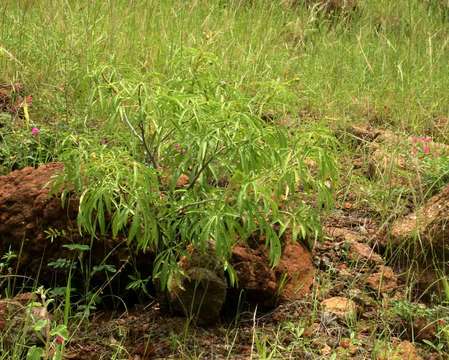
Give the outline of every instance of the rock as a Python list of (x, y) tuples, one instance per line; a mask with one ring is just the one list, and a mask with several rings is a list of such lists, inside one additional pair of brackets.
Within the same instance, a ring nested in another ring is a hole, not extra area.
[(0, 253), (5, 253), (10, 249), (18, 254), (22, 247), (21, 256), (18, 260), (18, 270), (20, 274), (34, 276), (39, 272), (43, 254), (49, 251), (62, 257), (60, 246), (48, 240), (45, 231), (49, 229), (66, 229), (71, 222), (76, 219), (76, 204), (64, 210), (58, 197), (51, 197), (48, 185), (52, 176), (63, 169), (62, 164), (54, 163), (52, 164), (44, 165), (36, 169), (29, 167), (11, 173), (5, 176), (0, 176)]
[(351, 355), (355, 355), (358, 351), (359, 350), (358, 346), (352, 343), (351, 339), (347, 338), (344, 338), (340, 340), (339, 345), (342, 348), (347, 350), (347, 354), (348, 353)]
[(320, 352), (322, 355), (327, 357), (332, 353), (332, 349), (328, 344), (324, 344), (323, 348), (320, 351)]
[(339, 346), (345, 349), (348, 349), (351, 345), (351, 339), (347, 338), (342, 338), (340, 341)]
[(6, 113), (17, 116), (23, 117), (23, 109), (25, 102), (29, 106), (31, 106), (32, 100), (32, 96), (24, 96), (24, 89), (23, 85), (19, 83), (13, 84), (0, 84), (0, 113)]
[(303, 299), (306, 295), (310, 293), (315, 277), (315, 270), (310, 252), (305, 247), (299, 243), (288, 244), (284, 247), (280, 262), (275, 270), (278, 284), (285, 275), (286, 285), (280, 289), (280, 297), (281, 301), (293, 301)]
[(354, 242), (363, 242), (364, 238), (365, 237), (355, 231), (343, 227), (325, 226), (323, 230), (326, 235), (327, 236), (341, 241)]
[(242, 245), (236, 245), (232, 250), (231, 263), (235, 270), (238, 276), (238, 289), (244, 289), (249, 301), (255, 302), (264, 307), (271, 307), (275, 305), (277, 294), (277, 281), (276, 274), (270, 266), (268, 259), (263, 249), (251, 249), (250, 247)]
[(176, 185), (177, 188), (182, 188), (188, 185), (190, 180), (189, 181), (189, 176), (185, 174), (181, 174), (177, 180)]
[(413, 172), (417, 170), (416, 163), (411, 162), (404, 156), (399, 154), (397, 150), (378, 148), (371, 153), (368, 165), (367, 174), (368, 178), (382, 178), (387, 179), (392, 186), (411, 186), (409, 185), (417, 186), (412, 182), (418, 180)]
[(395, 348), (391, 357), (387, 358), (393, 360), (422, 360), (421, 356), (419, 356), (414, 345), (411, 342), (407, 341), (401, 341)]
[(371, 142), (373, 141), (384, 132), (383, 130), (379, 129), (377, 129), (369, 125), (357, 124), (359, 125), (351, 125), (345, 130), (349, 133), (360, 143), (365, 142)]
[(408, 332), (410, 336), (417, 340), (421, 341), (426, 340), (431, 342), (435, 340), (437, 335), (437, 327), (435, 322), (430, 321), (424, 317), (419, 317), (414, 319), (411, 327)]
[(430, 158), (437, 158), (445, 155), (449, 155), (449, 146), (445, 144), (435, 142), (432, 138), (425, 136), (408, 136), (394, 133), (390, 131), (373, 128), (368, 125), (353, 126), (348, 127), (347, 131), (355, 137), (359, 143), (363, 143), (367, 145), (367, 149), (369, 153), (368, 165), (366, 171), (366, 175), (371, 178), (378, 177), (384, 179), (390, 186), (397, 187), (410, 187), (417, 188), (422, 187), (421, 179), (427, 169), (426, 160)]
[(380, 293), (389, 293), (398, 288), (397, 282), (397, 278), (394, 272), (391, 267), (387, 266), (379, 266), (379, 272), (370, 275), (366, 280), (367, 285), (372, 289)]
[(349, 244), (349, 257), (354, 261), (368, 261), (379, 264), (384, 262), (383, 261), (382, 257), (374, 251), (371, 247), (366, 244), (358, 242), (352, 241)]
[(56, 163), (44, 165), (36, 169), (29, 167), (11, 173), (5, 176), (0, 176), (0, 237), (23, 238), (36, 238), (37, 243), (44, 238), (43, 229), (50, 226), (59, 227), (64, 224), (67, 218), (67, 210), (63, 209), (59, 198), (49, 196), (50, 189), (47, 185), (55, 174), (63, 169), (62, 164)]
[(226, 298), (227, 284), (224, 275), (220, 277), (217, 273), (208, 269), (198, 267), (194, 267), (187, 270), (184, 277), (178, 286), (170, 291), (171, 301), (175, 306), (176, 310), (182, 312), (188, 318), (192, 319), (200, 324), (205, 325), (213, 323), (219, 318), (222, 307)]
[(300, 243), (288, 243), (284, 247), (280, 261), (277, 267), (273, 269), (269, 265), (268, 255), (266, 249), (262, 246), (256, 249), (253, 249), (247, 246), (238, 245), (233, 248), (232, 253), (231, 262), (238, 276), (238, 288), (246, 291), (250, 301), (266, 307), (272, 307), (279, 301), (294, 301), (304, 298), (311, 290), (315, 275), (315, 270), (310, 252)]
[[(232, 293), (239, 294), (244, 291), (246, 300), (251, 303), (266, 308), (272, 308), (280, 302), (295, 301), (303, 298), (310, 293), (314, 279), (315, 271), (310, 252), (302, 245), (298, 243), (287, 243), (284, 247), (278, 267), (272, 268), (269, 261), (267, 249), (259, 243), (254, 249), (247, 245), (238, 244), (232, 249), (230, 262), (236, 273), (238, 282), (236, 289), (229, 289)], [(200, 323), (205, 324), (212, 323), (218, 318), (227, 294), (227, 286), (223, 270), (223, 263), (216, 258), (213, 246), (205, 254), (191, 248), (188, 255), (179, 262), (186, 276), (177, 280), (169, 292), (169, 301), (176, 312), (182, 312), (186, 315), (192, 317)]]
[(225, 276), (223, 263), (215, 256), (215, 250), (212, 242), (208, 248), (203, 251), (195, 249), (191, 245), (188, 249), (189, 253), (178, 262), (184, 273), (169, 285), (168, 294), (172, 309), (177, 312), (182, 313), (188, 318), (202, 325), (210, 324), (214, 322), (219, 318), (221, 310), (226, 298), (227, 290), (227, 284)]
[(400, 342), (398, 339), (394, 338), (391, 344), (387, 348), (386, 344), (380, 349), (377, 355), (376, 359), (381, 360), (422, 360), (421, 356), (419, 356), (414, 345), (410, 342), (405, 340)]
[[(349, 290), (348, 294), (353, 301), (358, 305), (363, 308), (369, 307), (374, 308), (377, 304), (375, 300), (364, 291), (360, 289), (356, 288), (353, 288)], [(367, 311), (364, 311), (362, 316), (365, 316), (369, 314)]]
[(426, 164), (426, 160), (431, 159), (435, 159), (449, 154), (449, 146), (439, 143), (434, 142), (431, 137), (405, 137), (394, 134), (388, 132), (378, 138), (371, 146), (372, 153), (370, 157), (368, 173), (372, 177), (383, 177), (387, 179), (392, 186), (406, 186), (416, 188), (422, 188), (422, 178), (428, 170)]
[(448, 247), (447, 240), (449, 237), (449, 185), (441, 191), (441, 192), (430, 199), (420, 208), (414, 212), (406, 216), (395, 221), (391, 228), (391, 239), (393, 243), (399, 245), (405, 241), (419, 238), (421, 244), (428, 248), (436, 248), (443, 249)]
[[(79, 233), (76, 221), (78, 209), (78, 202), (75, 198), (71, 199), (67, 207), (63, 208), (58, 194), (53, 196), (50, 192), (49, 184), (53, 176), (64, 169), (60, 162), (41, 166), (36, 169), (29, 167), (0, 177), (0, 253), (5, 253), (10, 249), (20, 255), (12, 265), (24, 279), (40, 276), (39, 280), (45, 285), (51, 282), (53, 286), (58, 284), (55, 278), (59, 276), (60, 286), (65, 286), (66, 274), (63, 269), (56, 271), (47, 265), (61, 258), (68, 259), (77, 254), (62, 246), (68, 243), (91, 245), (89, 256), (92, 260), (92, 266), (98, 265), (107, 255), (109, 264), (120, 270), (111, 282), (111, 290), (122, 297), (126, 293), (123, 288), (128, 284), (129, 271), (136, 267), (143, 277), (150, 276), (151, 270), (152, 255), (138, 252), (121, 239), (104, 236), (91, 243), (89, 237), (83, 237)], [(246, 290), (248, 300), (262, 306), (273, 307), (280, 301), (292, 301), (301, 299), (311, 291), (315, 273), (310, 252), (301, 243), (293, 243), (288, 235), (284, 235), (282, 255), (278, 267), (271, 268), (268, 253), (263, 240), (252, 247), (248, 245), (237, 245), (232, 249), (230, 261), (238, 277), (238, 290)], [(181, 259), (180, 264), (185, 276), (173, 280), (170, 298), (175, 305), (190, 315), (197, 314), (207, 322), (217, 318), (227, 294), (227, 285), (222, 263), (217, 260), (214, 253), (198, 257), (193, 252), (185, 259)], [(97, 273), (90, 283), (94, 287), (104, 283), (103, 274)], [(72, 276), (73, 286), (82, 279), (74, 272)], [(194, 290), (206, 295), (200, 304)], [(187, 179), (184, 175), (181, 185), (185, 187)]]
[(304, 330), (303, 336), (307, 338), (315, 338), (320, 331), (320, 325), (318, 322), (314, 322)]
[(352, 300), (342, 297), (335, 297), (329, 298), (321, 302), (321, 307), (323, 312), (329, 314), (333, 315), (339, 318), (344, 320), (351, 319), (355, 319), (356, 315), (356, 304)]

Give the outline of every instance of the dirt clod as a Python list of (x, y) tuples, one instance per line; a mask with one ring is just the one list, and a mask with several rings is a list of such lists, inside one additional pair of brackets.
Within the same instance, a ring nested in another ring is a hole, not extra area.
[(31, 95), (25, 96), (24, 90), (24, 86), (19, 83), (14, 83), (12, 84), (0, 84), (0, 114), (3, 113), (10, 114), (14, 116), (23, 116), (23, 110), (24, 106), (31, 106), (32, 100)]
[(422, 360), (421, 356), (419, 356), (415, 347), (411, 342), (407, 341), (402, 341), (402, 342), (398, 344), (396, 349), (393, 353), (391, 358), (388, 359), (397, 360)]
[(372, 289), (380, 293), (388, 293), (398, 288), (397, 278), (392, 268), (388, 266), (380, 266), (379, 271), (369, 276), (366, 281), (367, 285)]
[(378, 264), (383, 263), (382, 257), (374, 251), (371, 247), (366, 244), (354, 241), (349, 243), (350, 247), (349, 251), (349, 256), (352, 260), (356, 261), (360, 261), (364, 260), (367, 261), (371, 261)]
[(324, 313), (328, 313), (342, 319), (354, 318), (356, 315), (356, 304), (351, 300), (347, 298), (338, 296), (337, 297), (333, 297), (325, 300), (321, 302), (321, 306)]
[(423, 206), (412, 213), (394, 222), (391, 229), (391, 237), (393, 242), (397, 244), (403, 243), (403, 241), (412, 240), (419, 236), (420, 242), (428, 248), (433, 247), (440, 249), (444, 249), (448, 246), (447, 241), (449, 237), (449, 185), (441, 192), (430, 199)]

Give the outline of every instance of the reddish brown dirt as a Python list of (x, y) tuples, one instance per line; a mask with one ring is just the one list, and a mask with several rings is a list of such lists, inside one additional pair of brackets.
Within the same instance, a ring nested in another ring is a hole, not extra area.
[[(248, 298), (253, 301), (261, 302), (261, 305), (268, 306), (272, 306), (274, 300), (272, 295), (276, 293), (277, 285), (275, 273), (270, 268), (263, 252), (244, 246), (235, 246), (233, 250), (231, 261), (236, 271), (239, 275), (239, 287), (245, 288), (248, 293)], [(264, 276), (260, 276), (260, 274), (264, 274)]]
[(23, 85), (19, 83), (14, 84), (0, 84), (0, 112), (9, 113), (13, 115), (23, 116), (23, 108), (25, 103), (30, 107), (32, 100), (32, 96), (24, 96), (24, 92)]
[(42, 166), (37, 169), (29, 167), (11, 173), (5, 176), (0, 176), (0, 235), (4, 242), (10, 239), (27, 239), (33, 242), (29, 244), (35, 247), (42, 248), (44, 235), (44, 230), (50, 227), (57, 228), (66, 228), (68, 220), (73, 220), (76, 216), (76, 209), (74, 205), (67, 209), (63, 209), (59, 198), (49, 196), (50, 189), (46, 185), (57, 172), (63, 170), (63, 165), (58, 163), (54, 163)]
[[(77, 231), (76, 222), (78, 202), (73, 199), (67, 208), (63, 208), (59, 196), (51, 196), (49, 184), (53, 176), (63, 170), (63, 164), (55, 163), (42, 166), (36, 169), (29, 167), (0, 177), (0, 251), (5, 252), (10, 248), (20, 255), (16, 272), (33, 277), (40, 273), (45, 276), (51, 273), (47, 266), (49, 261), (72, 256), (62, 245), (73, 242), (82, 243), (89, 243), (87, 239), (80, 237)], [(280, 301), (291, 301), (301, 299), (310, 292), (314, 277), (314, 268), (309, 251), (299, 243), (293, 243), (286, 237), (286, 242), (279, 265), (274, 269), (269, 265), (268, 254), (263, 242), (256, 244), (254, 249), (247, 246), (235, 246), (231, 261), (239, 277), (239, 289), (246, 289), (250, 298), (257, 299), (256, 303), (269, 307), (275, 306), (280, 292)], [(103, 242), (97, 240), (94, 245), (95, 258), (102, 259), (105, 252), (100, 249), (102, 247), (110, 250), (118, 242), (110, 239)], [(47, 235), (50, 229), (64, 230), (65, 234), (60, 238), (52, 239)], [(119, 266), (123, 254), (118, 254), (113, 265)]]
[[(91, 245), (91, 237), (84, 237), (79, 234), (76, 222), (78, 207), (78, 201), (74, 197), (70, 199), (67, 205), (63, 207), (60, 197), (51, 195), (49, 185), (51, 178), (63, 169), (63, 165), (59, 163), (51, 163), (35, 169), (30, 167), (15, 171), (5, 176), (0, 176), (0, 253), (3, 254), (10, 250), (16, 254), (16, 263), (10, 265), (17, 275), (22, 275), (21, 279), (35, 280), (39, 276), (38, 281), (46, 285), (64, 286), (66, 279), (65, 270), (58, 271), (48, 266), (49, 262), (59, 259), (71, 259), (77, 254), (62, 246), (73, 243)], [(104, 238), (93, 240), (91, 250), (92, 266), (100, 263), (108, 255), (108, 264), (123, 270), (115, 279), (119, 283), (122, 277), (126, 278), (128, 274), (123, 267), (128, 267), (127, 262), (131, 255), (126, 243), (123, 239)], [(50, 236), (49, 231), (58, 231), (61, 236)], [(151, 272), (151, 266), (144, 264), (146, 273)], [(148, 254), (142, 257), (143, 263), (148, 263)], [(98, 282), (104, 281), (99, 274)]]
[(284, 247), (280, 262), (276, 268), (270, 267), (267, 252), (263, 246), (253, 249), (246, 246), (238, 245), (233, 248), (231, 262), (235, 269), (238, 275), (238, 288), (246, 290), (249, 300), (254, 303), (267, 307), (272, 307), (278, 300), (283, 301), (293, 301), (302, 299), (310, 293), (315, 274), (315, 270), (310, 253), (304, 246), (299, 243), (288, 243)]
[(60, 250), (56, 243), (52, 243), (46, 237), (45, 231), (49, 229), (67, 229), (71, 227), (76, 215), (76, 203), (71, 204), (66, 210), (62, 207), (60, 198), (49, 196), (50, 189), (47, 185), (53, 175), (62, 170), (62, 164), (55, 163), (42, 166), (37, 169), (29, 167), (11, 173), (5, 176), (0, 176), (0, 252), (4, 253), (10, 249), (20, 255), (18, 260), (17, 269), (24, 275), (28, 273), (36, 275), (41, 265), (41, 259), (44, 253), (49, 251), (57, 254)]
[(309, 251), (300, 243), (289, 243), (284, 248), (280, 263), (276, 269), (276, 275), (279, 283), (282, 277), (286, 275), (286, 281), (285, 286), (281, 291), (281, 301), (294, 301), (302, 299), (311, 292), (312, 286), (314, 282), (315, 274), (315, 268), (312, 261), (312, 257)]
[(427, 248), (436, 248), (440, 250), (444, 250), (448, 247), (447, 240), (449, 236), (449, 218), (448, 214), (449, 206), (449, 185), (447, 187), (427, 201), (423, 206), (412, 213), (394, 222), (391, 230), (392, 240), (395, 244), (399, 245), (405, 241), (415, 239), (419, 233), (420, 242)]
[[(303, 339), (307, 345), (306, 349), (300, 346), (295, 347), (294, 341), (287, 330), (281, 341), (283, 346), (293, 346), (289, 355), (295, 358), (315, 358), (332, 348), (344, 358), (365, 359), (373, 350), (373, 339), (385, 331), (384, 323), (379, 324), (379, 319), (385, 315), (384, 292), (392, 299), (404, 299), (404, 294), (401, 282), (390, 272), (388, 278), (393, 280), (392, 285), (385, 289), (373, 284), (377, 273), (386, 278), (379, 256), (372, 247), (369, 252), (359, 248), (354, 250), (354, 242), (376, 244), (381, 233), (377, 225), (362, 213), (354, 211), (348, 206), (327, 219), (326, 233), (328, 240), (317, 244), (313, 251), (313, 263), (310, 253), (302, 245), (286, 242), (278, 269), (272, 269), (269, 265), (266, 251), (258, 244), (252, 247), (240, 246), (234, 248), (232, 262), (239, 276), (239, 287), (247, 289), (256, 303), (272, 305), (280, 281), (286, 275), (287, 282), (281, 293), (285, 300), (297, 300), (284, 303), (269, 314), (242, 313), (232, 350), (225, 344), (229, 334), (228, 324), (205, 328), (191, 326), (186, 336), (185, 319), (168, 317), (160, 311), (158, 304), (154, 303), (145, 308), (137, 308), (119, 317), (100, 318), (98, 313), (87, 324), (70, 330), (74, 337), (67, 347), (67, 358), (80, 359), (96, 359), (114, 354), (122, 345), (131, 359), (179, 358), (180, 352), (188, 354), (205, 354), (205, 358), (225, 358), (244, 359), (249, 358), (253, 344), (254, 322), (274, 342), (279, 340), (279, 325), (289, 322), (303, 321), (304, 330)], [(75, 231), (67, 230), (68, 237), (51, 242), (43, 232), (50, 227), (61, 229), (75, 228), (76, 202), (72, 202), (68, 209), (63, 209), (59, 198), (49, 196), (48, 182), (53, 174), (62, 169), (62, 164), (49, 164), (36, 169), (28, 168), (0, 177), (0, 250), (3, 254), (10, 246), (20, 254), (18, 272), (34, 272), (42, 265), (41, 277), (45, 270), (45, 261), (69, 255), (61, 250), (61, 245), (70, 241), (84, 241)], [(357, 346), (346, 343), (354, 329), (337, 319), (330, 319), (322, 316), (310, 317), (311, 313), (322, 310), (314, 308), (314, 304), (336, 296), (356, 302), (358, 322), (356, 326)], [(99, 250), (111, 249), (111, 241), (95, 241), (93, 254), (99, 254)], [(396, 317), (384, 319), (394, 325), (399, 323), (396, 336), (404, 336), (404, 327)], [(435, 334), (425, 334), (426, 339), (433, 338)], [(314, 288), (313, 296), (309, 294), (312, 284)], [(51, 275), (50, 270), (43, 277)]]

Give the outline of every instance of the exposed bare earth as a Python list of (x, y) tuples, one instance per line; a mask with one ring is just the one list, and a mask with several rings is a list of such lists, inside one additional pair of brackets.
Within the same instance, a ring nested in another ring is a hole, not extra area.
[[(409, 340), (426, 340), (435, 338), (435, 329), (424, 319), (415, 322), (416, 327), (410, 333), (408, 324), (389, 311), (394, 301), (405, 299), (402, 277), (386, 264), (377, 247), (385, 237), (385, 232), (372, 218), (348, 205), (342, 209), (334, 211), (325, 222), (325, 241), (317, 243), (312, 253), (300, 244), (286, 241), (280, 265), (274, 269), (268, 267), (268, 257), (263, 247), (236, 246), (233, 251), (232, 262), (239, 275), (239, 288), (246, 292), (238, 322), (222, 311), (216, 324), (205, 327), (190, 326), (185, 333), (185, 318), (169, 315), (161, 310), (157, 302), (136, 306), (125, 313), (100, 311), (94, 314), (88, 323), (70, 329), (74, 335), (67, 348), (67, 358), (90, 359), (107, 358), (116, 352), (119, 346), (125, 349), (130, 359), (179, 358), (181, 353), (188, 354), (202, 353), (204, 359), (247, 359), (254, 349), (254, 324), (268, 341), (280, 341), (292, 358), (324, 358), (335, 351), (341, 359), (364, 359), (372, 356), (375, 344), (387, 326), (394, 330), (390, 344), (383, 350), (376, 350), (376, 359), (437, 359), (418, 344), (413, 345)], [(61, 245), (67, 238), (50, 241), (45, 231), (51, 228), (63, 230), (72, 237), (69, 241), (84, 241), (75, 230), (77, 202), (73, 201), (68, 208), (63, 208), (58, 197), (49, 196), (48, 182), (53, 175), (62, 169), (61, 164), (49, 164), (36, 169), (28, 168), (0, 177), (0, 245), (3, 252), (10, 247), (20, 253), (17, 269), (23, 274), (34, 275), (38, 266), (42, 274), (46, 274), (46, 262), (64, 255)], [(447, 189), (427, 204), (421, 212), (427, 213), (427, 206), (440, 217), (444, 215), (444, 205), (437, 205), (447, 197)], [(301, 323), (304, 328), (301, 347), (286, 328), (289, 323)], [(4, 330), (11, 326), (9, 307), (0, 302), (0, 324)], [(92, 251), (101, 258), (114, 242), (99, 243)], [(409, 215), (402, 224), (412, 221), (413, 215)], [(225, 338), (230, 334), (236, 337), (231, 341)], [(192, 260), (184, 259), (185, 264), (192, 264)], [(278, 293), (281, 304), (276, 307)], [(17, 299), (11, 302), (23, 306)], [(257, 310), (256, 304), (266, 309)], [(281, 289), (279, 283), (287, 280)], [(279, 340), (279, 328), (283, 331)]]

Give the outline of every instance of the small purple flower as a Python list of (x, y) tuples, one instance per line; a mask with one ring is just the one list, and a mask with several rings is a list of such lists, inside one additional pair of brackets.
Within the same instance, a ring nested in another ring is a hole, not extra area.
[(31, 131), (33, 137), (34, 136), (38, 136), (40, 132), (40, 129), (36, 127), (33, 127)]

